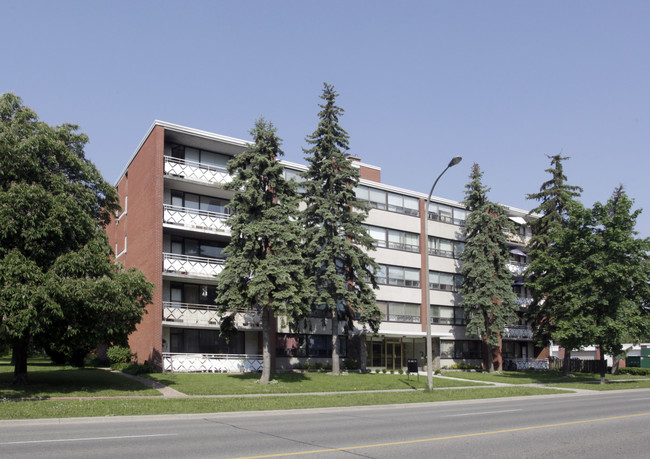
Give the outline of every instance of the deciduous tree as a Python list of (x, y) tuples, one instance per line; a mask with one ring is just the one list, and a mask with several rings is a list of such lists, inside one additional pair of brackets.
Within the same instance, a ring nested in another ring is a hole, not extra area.
[(56, 344), (61, 349), (87, 350), (103, 342), (124, 341), (140, 320), (146, 303), (151, 299), (152, 286), (136, 270), (125, 271), (111, 262), (109, 245), (102, 230), (119, 206), (115, 189), (103, 179), (95, 167), (84, 155), (84, 146), (89, 138), (78, 132), (75, 125), (48, 126), (13, 93), (0, 96), (0, 284), (0, 331), (11, 344), (15, 363), (14, 382), (21, 385), (27, 382), (27, 354), (30, 344)]

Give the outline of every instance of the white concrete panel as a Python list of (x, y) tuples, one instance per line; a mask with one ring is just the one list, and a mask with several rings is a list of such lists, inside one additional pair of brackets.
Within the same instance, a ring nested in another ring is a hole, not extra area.
[(396, 334), (402, 333), (407, 334), (411, 334), (418, 333), (422, 332), (422, 324), (416, 324), (393, 322), (382, 322), (380, 327), (379, 334), (385, 333)]
[(365, 222), (367, 224), (381, 227), (406, 231), (419, 234), (420, 232), (420, 219), (417, 217), (395, 212), (384, 211), (376, 209), (371, 209), (368, 217)]
[(460, 294), (447, 291), (430, 290), (430, 300), (431, 304), (436, 305), (440, 305), (444, 306), (448, 305), (451, 306), (455, 306), (460, 304)]
[(429, 220), (428, 225), (428, 232), (429, 236), (435, 236), (448, 239), (455, 240), (463, 240), (462, 233), (462, 227), (457, 225), (435, 221)]
[(417, 288), (402, 287), (381, 285), (379, 290), (376, 291), (377, 301), (390, 301), (408, 303), (421, 304), (421, 300), (422, 296), (421, 289)]
[(430, 271), (437, 271), (449, 273), (460, 273), (460, 260), (449, 258), (429, 255), (429, 267)]
[(378, 248), (374, 251), (368, 253), (374, 258), (377, 263), (391, 265), (416, 268), (421, 268), (421, 256), (419, 253), (402, 251), (402, 250), (382, 248)]

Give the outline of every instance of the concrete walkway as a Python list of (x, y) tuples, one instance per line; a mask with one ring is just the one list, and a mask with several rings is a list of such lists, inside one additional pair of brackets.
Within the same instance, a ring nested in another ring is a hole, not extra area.
[(146, 378), (121, 372), (116, 370), (107, 369), (112, 372), (137, 381), (148, 387), (158, 390), (164, 398), (186, 398), (191, 397), (159, 382)]

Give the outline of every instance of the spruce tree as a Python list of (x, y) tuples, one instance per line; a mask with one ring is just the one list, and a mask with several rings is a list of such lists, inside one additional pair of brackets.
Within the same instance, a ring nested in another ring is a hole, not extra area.
[[(568, 307), (567, 299), (562, 297), (563, 286), (558, 285), (554, 291), (543, 291), (542, 284), (548, 289), (553, 282), (540, 282), (540, 277), (552, 275), (557, 271), (548, 269), (553, 260), (548, 259), (548, 250), (558, 237), (558, 233), (565, 229), (567, 224), (568, 212), (576, 206), (582, 205), (575, 199), (580, 198), (581, 187), (567, 184), (562, 162), (570, 158), (559, 155), (549, 156), (551, 167), (545, 171), (552, 175), (550, 179), (542, 184), (538, 193), (528, 194), (527, 199), (535, 200), (540, 202), (536, 208), (531, 210), (531, 214), (536, 214), (540, 217), (533, 219), (530, 223), (533, 235), (528, 244), (529, 268), (527, 269), (526, 286), (531, 289), (533, 296), (533, 301), (526, 311), (526, 318), (535, 325), (535, 334), (539, 344), (544, 345), (548, 344), (554, 329), (555, 319), (561, 314), (571, 313)], [(564, 373), (568, 374), (572, 346), (576, 337), (566, 333), (566, 341), (558, 343), (565, 349), (564, 366)]]
[(465, 239), (465, 247), (461, 256), (463, 281), (460, 291), (467, 321), (467, 335), (479, 337), (484, 343), (488, 354), (483, 356), (486, 367), (490, 372), (494, 371), (494, 353), (501, 367), (501, 336), (506, 326), (516, 318), (515, 296), (511, 287), (511, 274), (507, 267), (509, 253), (506, 241), (506, 231), (515, 231), (501, 206), (488, 200), (487, 195), (489, 189), (483, 186), (479, 165), (475, 163), (470, 174), (470, 181), (466, 186), (466, 194), (463, 202), (469, 213), (463, 231)]
[(332, 348), (332, 374), (340, 374), (339, 351), (339, 320), (346, 320), (346, 331), (352, 331), (355, 319), (377, 332), (380, 322), (380, 311), (376, 304), (373, 288), (378, 288), (374, 276), (377, 265), (366, 251), (373, 249), (373, 240), (362, 225), (368, 212), (364, 204), (357, 200), (354, 190), (359, 181), (359, 174), (344, 153), (348, 148), (348, 134), (338, 123), (343, 110), (335, 104), (337, 94), (332, 86), (325, 83), (321, 99), (318, 128), (306, 140), (312, 147), (304, 150), (309, 167), (303, 176), (307, 181), (303, 182), (306, 191), (304, 198), (306, 208), (303, 212), (303, 224), (306, 230), (305, 259), (307, 266), (306, 271), (314, 290), (311, 299), (311, 308), (325, 308), (331, 320)]
[(297, 220), (298, 210), (298, 201), (294, 183), (284, 179), (283, 167), (277, 160), (283, 153), (280, 148), (281, 142), (272, 123), (259, 118), (251, 132), (254, 142), (245, 152), (234, 157), (228, 164), (228, 172), (234, 179), (225, 187), (236, 192), (230, 204), (232, 215), (228, 221), (231, 228), (231, 240), (225, 251), (228, 256), (223, 270), (217, 278), (218, 282), (216, 303), (226, 322), (240, 309), (258, 310), (262, 316), (263, 338), (263, 368), (260, 383), (269, 383), (271, 371), (271, 357), (275, 343), (271, 343), (271, 335), (276, 317), (290, 325), (307, 312), (304, 299), (307, 288), (304, 281), (302, 259), (302, 234)]

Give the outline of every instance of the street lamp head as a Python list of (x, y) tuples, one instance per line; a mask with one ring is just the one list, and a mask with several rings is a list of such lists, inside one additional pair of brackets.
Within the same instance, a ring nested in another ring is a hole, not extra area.
[(462, 157), (460, 156), (455, 156), (449, 163), (448, 167), (452, 167), (456, 165), (462, 161)]

